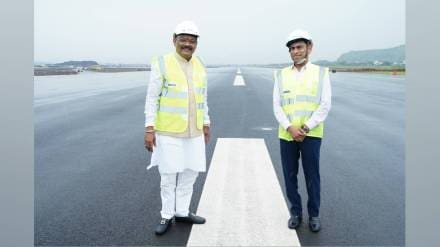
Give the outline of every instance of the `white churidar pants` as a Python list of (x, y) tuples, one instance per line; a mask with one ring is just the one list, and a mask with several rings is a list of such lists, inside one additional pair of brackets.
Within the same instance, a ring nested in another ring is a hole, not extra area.
[(162, 204), (161, 217), (163, 218), (170, 219), (174, 216), (187, 216), (189, 212), (189, 207), (193, 191), (193, 185), (198, 175), (198, 172), (186, 169), (182, 172), (176, 173), (161, 173), (161, 181), (160, 185), (161, 189), (161, 196)]

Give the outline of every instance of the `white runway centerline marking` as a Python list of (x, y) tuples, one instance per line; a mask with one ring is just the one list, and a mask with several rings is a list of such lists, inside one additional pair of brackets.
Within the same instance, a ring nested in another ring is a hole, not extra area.
[(198, 208), (197, 214), (206, 218), (206, 223), (202, 225), (193, 225), (187, 246), (300, 246), (296, 231), (288, 229), (287, 224), (289, 213), (267, 149), (263, 139), (219, 138), (217, 142)]
[(239, 67), (237, 70), (236, 76), (234, 82), (234, 84), (232, 85), (237, 86), (245, 86), (245, 82), (243, 78)]

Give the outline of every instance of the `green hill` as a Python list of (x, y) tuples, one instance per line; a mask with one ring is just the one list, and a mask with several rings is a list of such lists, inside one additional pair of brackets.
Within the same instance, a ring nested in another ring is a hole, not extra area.
[(94, 65), (100, 65), (95, 61), (68, 61), (66, 62), (54, 64), (57, 66), (73, 66), (88, 67)]
[(405, 45), (401, 45), (396, 47), (385, 49), (376, 49), (355, 51), (351, 51), (343, 54), (335, 61), (339, 64), (370, 64), (374, 63), (387, 64), (404, 64), (405, 58)]

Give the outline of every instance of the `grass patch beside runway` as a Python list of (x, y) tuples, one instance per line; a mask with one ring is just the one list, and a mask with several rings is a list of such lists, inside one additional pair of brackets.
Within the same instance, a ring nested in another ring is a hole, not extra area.
[(355, 72), (372, 73), (376, 73), (394, 75), (405, 75), (406, 71), (405, 67), (401, 66), (329, 66), (330, 70), (331, 71), (335, 73), (336, 72)]

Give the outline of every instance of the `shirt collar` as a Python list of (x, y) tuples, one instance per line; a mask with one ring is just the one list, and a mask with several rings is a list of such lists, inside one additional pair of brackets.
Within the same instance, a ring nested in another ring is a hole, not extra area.
[(302, 67), (300, 71), (298, 71), (298, 70), (292, 63), (291, 69), (294, 71), (300, 72), (306, 70), (309, 65), (311, 64), (310, 61), (306, 61), (308, 62)]

